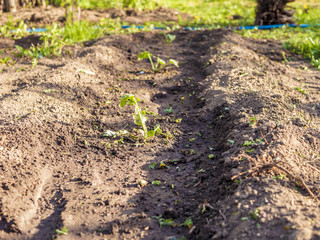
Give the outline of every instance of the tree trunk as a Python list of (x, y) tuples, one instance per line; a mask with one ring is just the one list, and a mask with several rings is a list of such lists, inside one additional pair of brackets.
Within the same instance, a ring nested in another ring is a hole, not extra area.
[(4, 12), (16, 12), (17, 8), (16, 5), (16, 1), (14, 0), (4, 0)]
[(294, 13), (295, 12), (285, 9), (287, 4), (287, 3), (295, 1), (293, 0), (257, 0), (258, 4), (257, 8), (256, 9), (256, 14), (255, 25), (266, 25), (279, 24), (294, 23), (292, 17)]

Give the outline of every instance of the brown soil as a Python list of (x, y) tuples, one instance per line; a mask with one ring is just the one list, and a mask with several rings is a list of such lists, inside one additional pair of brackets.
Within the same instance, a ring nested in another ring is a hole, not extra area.
[[(62, 58), (40, 59), (38, 66), (32, 69), (29, 59), (18, 58), (11, 55), (15, 42), (9, 39), (1, 39), (2, 57), (11, 56), (17, 63), (1, 64), (0, 117), (0, 152), (1, 156), (0, 171), (0, 239), (121, 239), (196, 239), (320, 239), (319, 183), (320, 163), (320, 96), (319, 71), (305, 68), (309, 65), (298, 56), (285, 52), (288, 62), (284, 61), (281, 44), (277, 41), (244, 39), (228, 30), (176, 32), (176, 40), (170, 44), (165, 43), (163, 34), (159, 32), (109, 36), (98, 40), (92, 45), (69, 47)], [(148, 128), (160, 124), (164, 134), (158, 135), (144, 143), (132, 117), (134, 109), (129, 106), (119, 109), (120, 98), (128, 92), (142, 99), (141, 107), (149, 110)], [(157, 73), (151, 72), (149, 61), (137, 61), (138, 53), (146, 50), (166, 60), (173, 58), (180, 62), (180, 68), (169, 67)], [(128, 134), (116, 137), (102, 137), (107, 130), (115, 131), (126, 130)], [(157, 217), (174, 220), (173, 226), (160, 226)], [(65, 225), (69, 233), (65, 235), (55, 233)], [(189, 218), (193, 219), (189, 227), (182, 224)], [(148, 181), (146, 186), (138, 185), (141, 180)], [(96, 75), (87, 74), (79, 69), (91, 71)], [(172, 113), (163, 111), (172, 107)], [(156, 162), (154, 170), (149, 166)]]

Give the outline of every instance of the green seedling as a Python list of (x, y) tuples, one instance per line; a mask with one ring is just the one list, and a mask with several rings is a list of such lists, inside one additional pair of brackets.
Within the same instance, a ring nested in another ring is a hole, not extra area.
[(264, 141), (262, 138), (261, 139), (257, 139), (254, 141), (255, 140), (245, 141), (243, 145), (243, 146), (250, 147), (248, 146), (253, 146), (262, 144)]
[(63, 226), (61, 230), (57, 229), (56, 228), (56, 233), (59, 235), (67, 235), (68, 234), (68, 230), (64, 225), (64, 228)]
[(154, 218), (158, 220), (160, 227), (161, 229), (163, 225), (164, 226), (174, 226), (175, 223), (174, 222), (171, 218), (169, 219), (165, 219), (160, 216), (158, 216), (160, 217), (156, 216), (151, 217)]
[(176, 35), (168, 34), (164, 33), (165, 38), (165, 42), (168, 44), (172, 43), (176, 38)]
[(156, 165), (156, 163), (154, 161), (153, 163), (148, 166), (148, 167), (150, 170), (155, 169)]
[(196, 139), (197, 138), (193, 138), (189, 139), (190, 144), (191, 143), (194, 143)]
[(250, 117), (250, 120), (249, 125), (254, 125), (252, 126), (256, 125), (257, 121), (256, 117), (252, 116), (254, 117)]
[(308, 95), (308, 92), (306, 90), (299, 88), (301, 87), (297, 87), (294, 89), (301, 93), (305, 95)]
[(161, 181), (157, 180), (153, 181), (152, 180), (152, 185), (158, 186), (161, 185)]
[(8, 63), (11, 59), (11, 57), (7, 57), (3, 59), (1, 57), (0, 60), (1, 64), (8, 64)]
[(234, 144), (235, 143), (234, 140), (229, 140), (227, 141), (231, 144)]
[(191, 218), (187, 218), (184, 223), (183, 223), (178, 226), (188, 226), (186, 227), (191, 228), (193, 224), (192, 219)]
[(168, 113), (166, 114), (171, 114), (172, 112), (172, 107), (168, 108), (170, 109), (164, 109), (164, 112)]
[(178, 159), (174, 159), (169, 161), (168, 162), (172, 164), (177, 163), (181, 160)]
[(281, 53), (283, 58), (283, 60), (286, 64), (287, 63), (289, 62), (286, 56), (285, 52), (282, 51)]
[(144, 137), (144, 141), (145, 140), (150, 137), (152, 137), (157, 133), (158, 133), (162, 132), (159, 125), (154, 126), (154, 130), (148, 130), (146, 125), (146, 121), (149, 119), (146, 116), (146, 111), (142, 111), (139, 105), (138, 104), (139, 101), (142, 101), (138, 98), (137, 98), (133, 95), (123, 95), (120, 102), (120, 107), (124, 107), (128, 102), (130, 106), (134, 106), (135, 108), (135, 113), (133, 117), (134, 119), (134, 123), (139, 126), (142, 126), (143, 130), (141, 131)]
[(166, 165), (168, 164), (164, 163), (164, 160), (160, 162), (159, 167), (161, 169), (170, 169), (170, 167)]
[(250, 216), (255, 220), (257, 220), (255, 221), (259, 220), (259, 209), (257, 209), (253, 212), (249, 212), (249, 216)]
[(283, 180), (286, 176), (287, 175), (279, 174), (275, 176), (272, 176), (272, 179), (276, 179)]
[(210, 154), (208, 157), (209, 159), (213, 159), (214, 158), (214, 154)]
[[(157, 56), (157, 60), (156, 64), (154, 64), (151, 53), (147, 51), (139, 53), (138, 57), (138, 61), (145, 59), (149, 59), (150, 63), (151, 63), (152, 69), (154, 72), (158, 72), (159, 71), (167, 65), (169, 65), (164, 60), (158, 57)], [(177, 61), (173, 59), (169, 59), (169, 64), (171, 64), (177, 67), (179, 67), (178, 61)]]

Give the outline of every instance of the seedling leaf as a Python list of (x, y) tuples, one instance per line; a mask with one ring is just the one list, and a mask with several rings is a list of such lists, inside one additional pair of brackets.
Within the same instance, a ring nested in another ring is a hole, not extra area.
[(158, 57), (157, 58), (157, 64), (158, 62), (157, 66), (158, 64), (162, 65), (166, 65), (166, 62), (162, 59)]
[(152, 56), (152, 54), (150, 52), (146, 51), (144, 52), (139, 53), (138, 58), (139, 61), (145, 59), (151, 58)]
[(187, 218), (184, 223), (179, 226), (188, 226), (186, 227), (191, 228), (193, 224), (192, 219), (191, 218)]
[(178, 61), (174, 60), (175, 59), (171, 59), (168, 61), (176, 67), (179, 68), (179, 64)]
[(67, 235), (68, 234), (68, 230), (64, 225), (64, 228), (63, 226), (61, 230), (57, 229), (56, 228), (56, 233), (60, 235)]
[(153, 130), (149, 130), (147, 133), (147, 137), (153, 137), (155, 135), (155, 131)]

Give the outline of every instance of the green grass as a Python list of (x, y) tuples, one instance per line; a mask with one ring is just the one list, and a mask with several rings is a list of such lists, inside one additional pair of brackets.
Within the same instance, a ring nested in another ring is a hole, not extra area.
[[(253, 25), (255, 14), (256, 0), (250, 0), (245, 1), (231, 0), (226, 1), (220, 0), (205, 0), (201, 1), (189, 0), (163, 0), (159, 2), (169, 8), (173, 8), (193, 16), (187, 23), (182, 23), (192, 26), (217, 27), (240, 26)], [(245, 37), (273, 39), (282, 41), (284, 48), (289, 50), (292, 52), (297, 53), (310, 60), (313, 66), (320, 69), (320, 27), (314, 27), (305, 29), (297, 28), (286, 28), (270, 30), (248, 30), (236, 31), (240, 34)], [(299, 24), (320, 24), (320, 2), (316, 0), (297, 0), (289, 5), (295, 9), (294, 21)]]
[[(103, 9), (112, 7), (117, 8), (128, 8), (132, 7), (139, 10), (148, 9), (153, 9), (159, 6), (175, 9), (181, 12), (189, 14), (189, 19), (186, 21), (179, 20), (179, 26), (192, 26), (217, 28), (221, 27), (253, 25), (255, 14), (256, 0), (247, 0), (243, 1), (233, 0), (81, 0), (80, 3), (82, 8), (99, 9)], [(56, 25), (45, 27), (49, 30), (42, 34), (42, 39), (45, 40), (43, 45), (39, 51), (39, 56), (46, 56), (59, 55), (63, 46), (67, 44), (72, 44), (98, 38), (105, 35), (119, 33), (129, 33), (142, 31), (134, 28), (128, 29), (122, 29), (121, 26), (127, 24), (119, 22), (121, 20), (103, 19), (99, 24), (92, 24), (86, 21), (68, 24), (63, 28)], [(297, 28), (286, 28), (270, 30), (250, 30), (236, 31), (244, 37), (256, 38), (273, 39), (282, 41), (284, 47), (292, 52), (297, 53), (310, 60), (313, 66), (320, 69), (320, 27), (314, 27), (305, 29)], [(299, 24), (319, 24), (320, 8), (320, 2), (317, 0), (297, 0), (289, 5), (295, 8), (294, 21)], [(29, 34), (26, 31), (27, 27), (22, 20), (18, 23), (11, 20), (4, 26), (0, 26), (0, 35), (10, 37), (16, 39)], [(167, 23), (154, 22), (150, 23), (146, 23), (146, 27), (152, 25), (165, 27)], [(61, 3), (61, 0), (56, 0), (55, 3)], [(39, 50), (34, 49), (35, 52)]]
[(269, 39), (280, 40), (282, 43), (284, 48), (290, 51), (301, 55), (307, 59), (309, 59), (312, 65), (316, 68), (320, 69), (320, 27), (313, 27), (304, 29), (300, 28), (287, 28), (268, 30), (264, 31), (258, 30), (252, 30), (236, 31), (240, 34), (245, 37), (264, 39)]

